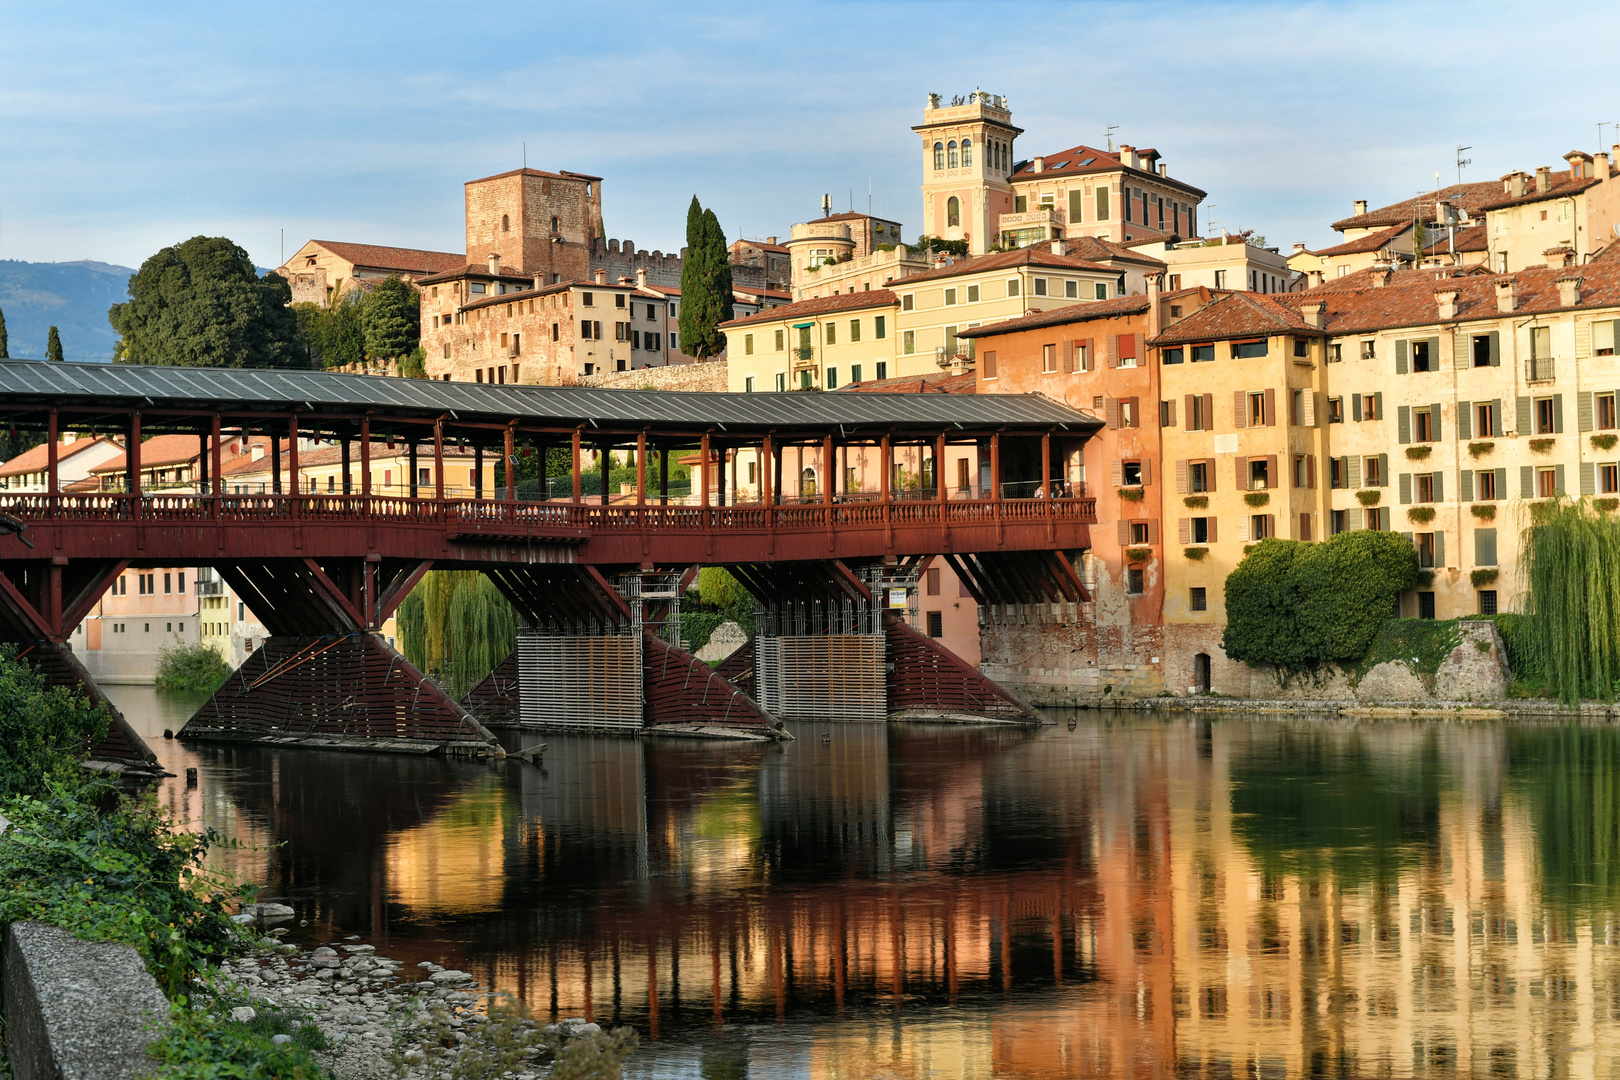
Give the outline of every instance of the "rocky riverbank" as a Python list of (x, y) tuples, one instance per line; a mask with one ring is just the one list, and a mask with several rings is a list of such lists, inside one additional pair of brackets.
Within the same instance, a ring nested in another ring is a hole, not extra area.
[(508, 1076), (516, 1080), (539, 1080), (556, 1060), (596, 1061), (605, 1068), (594, 1076), (617, 1077), (619, 1060), (636, 1044), (633, 1032), (608, 1033), (581, 1018), (544, 1026), (524, 1017), (494, 992), (481, 987), (471, 974), (425, 962), (411, 969), (355, 939), (305, 950), (267, 936), (258, 949), (221, 965), (218, 991), (245, 1002), (231, 1014), (239, 1022), (251, 1022), (260, 1011), (301, 1014), (321, 1031), (327, 1047), (315, 1055), (340, 1080), (398, 1077), (407, 1080), (447, 1080), (454, 1075)]

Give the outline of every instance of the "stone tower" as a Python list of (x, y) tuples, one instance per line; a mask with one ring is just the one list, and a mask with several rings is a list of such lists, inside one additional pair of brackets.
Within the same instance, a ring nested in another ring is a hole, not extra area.
[(491, 256), (499, 256), (500, 264), (526, 275), (540, 275), (543, 283), (590, 278), (590, 247), (602, 226), (601, 178), (564, 171), (555, 173), (525, 168), (465, 183), (466, 258), (470, 264), (485, 264)]
[(1013, 125), (1005, 97), (978, 91), (947, 103), (937, 94), (930, 94), (922, 125), (912, 127), (921, 136), (923, 175), (923, 234), (951, 240), (966, 239), (973, 255), (982, 254), (996, 242), (999, 215), (1013, 211), (1014, 195), (1008, 180), (1016, 160), (1012, 143), (1023, 130)]

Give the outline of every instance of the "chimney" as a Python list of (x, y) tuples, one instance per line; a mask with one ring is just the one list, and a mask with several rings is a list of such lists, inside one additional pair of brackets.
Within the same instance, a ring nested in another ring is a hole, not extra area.
[(1578, 274), (1570, 274), (1559, 277), (1556, 282), (1559, 295), (1559, 306), (1565, 308), (1572, 308), (1578, 306), (1580, 299), (1580, 287), (1582, 283), (1582, 277)]
[(1161, 308), (1162, 288), (1162, 274), (1149, 274), (1146, 278), (1148, 305), (1148, 324), (1146, 337), (1150, 340), (1157, 337), (1162, 331), (1162, 312)]
[(1608, 154), (1603, 152), (1598, 152), (1594, 158), (1594, 175), (1600, 182), (1609, 179), (1609, 166), (1610, 158)]
[(1033, 158), (1031, 170), (1034, 173), (1041, 173), (1044, 169), (1044, 156), (1037, 156)]
[(1517, 284), (1515, 279), (1509, 278), (1495, 282), (1497, 306), (1499, 313), (1511, 313), (1516, 309), (1517, 295)]
[(597, 284), (607, 285), (607, 270), (604, 268), (598, 268), (594, 273), (594, 279)]
[(1118, 149), (1117, 155), (1122, 164), (1129, 168), (1137, 168), (1137, 163), (1135, 151), (1133, 146), (1126, 144), (1121, 144)]
[(1297, 254), (1302, 253), (1306, 250), (1306, 246), (1304, 242), (1295, 242), (1293, 245), (1293, 253)]
[(493, 276), (498, 276), (500, 273), (500, 255), (497, 253), (493, 253), (488, 256), (487, 263), (488, 273)]
[(1388, 283), (1391, 273), (1387, 264), (1377, 264), (1372, 268), (1371, 277), (1371, 283), (1374, 288), (1384, 288)]
[(772, 236), (767, 236), (766, 241), (767, 245), (777, 245), (778, 237), (774, 235), (770, 235)]
[(535, 291), (539, 291), (542, 287), (542, 274), (537, 273), (532, 276), (532, 287)]
[(1065, 242), (1060, 239), (1050, 241), (1050, 247), (1053, 254), (1060, 256), (1065, 254)]
[(1504, 193), (1514, 198), (1522, 197), (1526, 194), (1528, 177), (1525, 173), (1519, 171), (1503, 176)]
[(1538, 193), (1550, 190), (1551, 184), (1551, 171), (1549, 166), (1542, 166), (1537, 168), (1536, 173), (1536, 187), (1535, 189)]
[(1158, 166), (1158, 175), (1162, 177), (1167, 177), (1167, 166), (1161, 162)]
[(1563, 269), (1572, 266), (1574, 262), (1575, 252), (1569, 247), (1565, 245), (1558, 245), (1544, 251), (1544, 258), (1549, 269)]
[(1319, 301), (1303, 305), (1300, 309), (1302, 315), (1307, 324), (1315, 329), (1325, 330), (1325, 302)]
[(1438, 291), (1434, 294), (1439, 318), (1449, 320), (1457, 317), (1459, 292), (1455, 289)]
[(648, 272), (646, 268), (638, 268), (636, 271), (636, 285), (640, 288), (644, 290), (648, 288), (648, 282), (647, 280)]
[(1368, 200), (1364, 199), (1359, 199), (1354, 201), (1353, 208), (1355, 216), (1361, 216), (1367, 214), (1368, 204)]

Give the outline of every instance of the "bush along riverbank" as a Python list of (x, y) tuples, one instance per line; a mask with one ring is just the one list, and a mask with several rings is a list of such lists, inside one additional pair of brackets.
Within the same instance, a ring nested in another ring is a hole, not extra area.
[[(225, 840), (211, 830), (196, 833), (161, 809), (152, 795), (129, 794), (79, 767), (93, 741), (106, 733), (106, 713), (80, 695), (48, 687), (35, 668), (0, 650), (0, 817), (10, 824), (0, 834), (0, 923), (28, 920), (53, 924), (80, 938), (133, 946), (170, 1002), (169, 1024), (150, 1046), (154, 1076), (182, 1080), (325, 1080), (329, 1078), (398, 1076), (418, 1080), (508, 1075), (603, 1080), (621, 1077), (620, 1063), (636, 1044), (633, 1031), (607, 1032), (582, 1022), (540, 1026), (490, 994), (477, 994), (470, 975), (427, 968), (406, 973), (364, 945), (325, 946), (305, 952), (261, 931), (268, 918), (291, 918), (291, 908), (253, 904), (254, 888), (208, 869), (207, 852)], [(0, 1057), (0, 1078), (12, 1075)]]

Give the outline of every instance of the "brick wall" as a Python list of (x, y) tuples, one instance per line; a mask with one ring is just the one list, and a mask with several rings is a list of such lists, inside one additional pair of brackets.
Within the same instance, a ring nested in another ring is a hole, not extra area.
[(469, 263), (483, 264), (490, 254), (499, 254), (502, 263), (526, 274), (542, 274), (542, 281), (580, 279), (589, 277), (591, 247), (601, 220), (600, 182), (556, 176), (531, 171), (510, 173), (465, 184), (466, 253)]
[[(473, 309), (464, 313), (463, 321), (445, 325), (430, 325), (430, 316), (424, 316), (422, 341), (429, 378), (442, 379), (447, 373), (453, 381), (481, 381), (494, 369), (496, 381), (546, 385), (573, 385), (576, 376), (575, 349), (577, 326), (571, 293), (565, 289)], [(509, 355), (515, 334), (518, 342), (518, 355)]]

